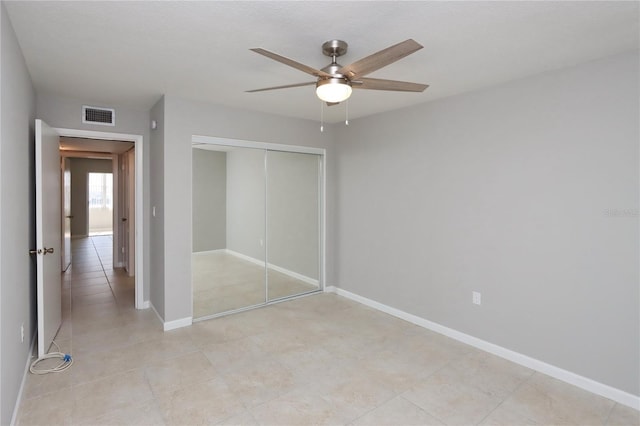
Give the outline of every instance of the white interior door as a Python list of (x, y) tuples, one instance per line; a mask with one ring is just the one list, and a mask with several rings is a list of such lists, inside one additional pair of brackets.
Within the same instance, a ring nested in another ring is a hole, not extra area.
[(61, 324), (62, 317), (61, 280), (60, 267), (61, 261), (61, 197), (59, 147), (59, 138), (57, 132), (42, 121), (37, 119), (35, 123), (36, 136), (35, 145), (36, 202), (37, 286), (38, 336), (38, 355), (42, 356), (47, 352)]
[(61, 254), (62, 262), (62, 271), (66, 271), (71, 264), (71, 211), (71, 180), (70, 159), (66, 157), (63, 158), (61, 163), (62, 173), (62, 205), (63, 209), (62, 214), (62, 250)]

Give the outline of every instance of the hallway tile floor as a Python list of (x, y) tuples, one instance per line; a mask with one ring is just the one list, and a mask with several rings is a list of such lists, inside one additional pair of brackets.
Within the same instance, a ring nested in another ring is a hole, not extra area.
[(411, 324), (331, 294), (314, 295), (165, 332), (153, 310), (135, 311), (133, 279), (112, 268), (110, 242), (105, 236), (73, 241), (73, 269), (64, 276), (64, 322), (56, 340), (64, 351), (72, 354), (75, 362), (68, 372), (27, 377), (18, 417), (19, 425), (85, 424), (90, 425), (188, 425), (212, 424), (233, 425), (346, 425), (475, 425), (639, 425), (640, 417), (637, 411)]

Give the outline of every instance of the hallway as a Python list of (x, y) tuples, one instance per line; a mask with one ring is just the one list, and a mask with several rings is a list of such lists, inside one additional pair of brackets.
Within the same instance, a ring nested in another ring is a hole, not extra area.
[(123, 268), (113, 269), (113, 242), (112, 235), (101, 235), (72, 240), (72, 265), (67, 272), (63, 273), (63, 300), (69, 300), (76, 310), (86, 308), (92, 305), (110, 303), (122, 310), (134, 309), (135, 291), (135, 277), (129, 277)]

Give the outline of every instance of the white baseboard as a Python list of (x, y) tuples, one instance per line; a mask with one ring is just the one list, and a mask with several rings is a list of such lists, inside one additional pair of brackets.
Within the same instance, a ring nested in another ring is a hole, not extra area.
[(213, 249), (215, 250), (200, 251), (196, 252), (192, 252), (193, 255), (204, 255), (216, 253), (224, 252), (228, 251), (225, 249)]
[(140, 309), (149, 309), (151, 306), (150, 302), (148, 299), (147, 301), (143, 301), (142, 305)]
[[(317, 287), (319, 286), (319, 281), (317, 280), (298, 273), (270, 263), (266, 263), (268, 268), (286, 275), (304, 282)], [(235, 251), (228, 249), (224, 249), (227, 253), (260, 266), (263, 267), (265, 266), (265, 262), (261, 260), (257, 259), (251, 257)]]
[(168, 331), (172, 330), (189, 326), (191, 326), (193, 322), (193, 318), (191, 317), (186, 317), (181, 319), (165, 322), (163, 323), (164, 331)]
[(28, 356), (26, 362), (21, 383), (12, 415), (10, 425), (15, 425), (16, 423), (18, 412), (21, 402), (28, 373), (29, 373), (29, 368), (32, 361), (34, 351), (37, 339), (37, 333), (34, 333), (30, 346)]
[(177, 320), (169, 321), (165, 321), (158, 312), (153, 304), (149, 303), (151, 308), (156, 314), (160, 321), (163, 325), (163, 331), (168, 331), (184, 327), (191, 326), (193, 322), (193, 317), (189, 317), (183, 318)]
[(265, 266), (265, 262), (263, 261), (249, 256), (232, 250), (230, 249), (225, 249), (225, 252), (229, 254), (239, 258), (250, 262), (260, 266), (263, 267)]
[(526, 367), (563, 381), (595, 394), (602, 396), (629, 407), (640, 410), (640, 397), (569, 371), (480, 339), (403, 311), (334, 286), (327, 286), (324, 292), (331, 292), (373, 308), (422, 327), (441, 334)]

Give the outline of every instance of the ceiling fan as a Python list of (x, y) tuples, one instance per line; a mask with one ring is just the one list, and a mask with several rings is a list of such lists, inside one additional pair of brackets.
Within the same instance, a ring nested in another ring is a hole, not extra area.
[(331, 57), (331, 63), (320, 70), (308, 66), (261, 48), (254, 48), (250, 50), (316, 77), (316, 81), (272, 87), (246, 91), (251, 93), (256, 92), (312, 85), (316, 84), (316, 95), (329, 106), (335, 105), (349, 98), (353, 89), (379, 90), (413, 92), (423, 92), (429, 85), (416, 83), (383, 79), (365, 78), (364, 76), (405, 57), (424, 47), (412, 39), (408, 39), (357, 61), (347, 66), (343, 66), (337, 63), (337, 58), (347, 53), (348, 44), (341, 40), (331, 40), (322, 44), (322, 51), (324, 55)]

